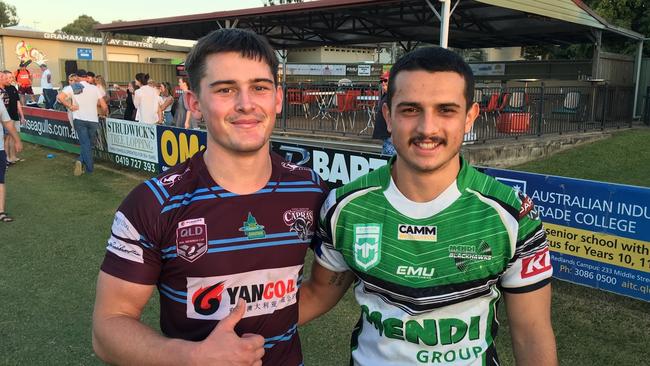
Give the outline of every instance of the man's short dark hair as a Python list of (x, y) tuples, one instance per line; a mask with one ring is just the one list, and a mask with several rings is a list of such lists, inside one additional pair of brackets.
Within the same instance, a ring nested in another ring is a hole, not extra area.
[(232, 28), (216, 30), (201, 38), (189, 53), (185, 63), (185, 68), (188, 74), (190, 89), (197, 93), (200, 93), (200, 81), (205, 75), (205, 62), (207, 57), (213, 54), (229, 52), (236, 52), (246, 58), (253, 59), (264, 62), (268, 65), (273, 76), (274, 83), (277, 84), (278, 61), (273, 49), (265, 38), (247, 30)]
[(460, 75), (465, 81), (465, 88), (464, 93), (466, 101), (466, 106), (468, 110), (473, 103), (474, 87), (474, 77), (471, 69), (461, 56), (449, 50), (438, 47), (426, 47), (417, 49), (402, 56), (391, 68), (388, 89), (387, 103), (390, 110), (395, 87), (396, 76), (402, 71), (417, 71), (440, 72), (454, 72)]

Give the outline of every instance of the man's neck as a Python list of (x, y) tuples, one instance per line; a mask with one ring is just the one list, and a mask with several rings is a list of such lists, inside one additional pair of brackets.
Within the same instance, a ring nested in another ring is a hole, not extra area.
[(253, 193), (263, 188), (267, 184), (271, 177), (272, 169), (271, 157), (268, 148), (268, 144), (257, 152), (246, 154), (236, 153), (226, 150), (215, 144), (208, 142), (208, 146), (204, 154), (204, 161), (209, 173), (215, 182), (227, 191), (241, 195)]
[(455, 181), (460, 170), (460, 158), (457, 156), (449, 161), (444, 165), (432, 172), (418, 172), (407, 166), (405, 162), (397, 157), (391, 168), (391, 175), (399, 191), (406, 197), (412, 201), (417, 202), (428, 202), (434, 200), (443, 192)]

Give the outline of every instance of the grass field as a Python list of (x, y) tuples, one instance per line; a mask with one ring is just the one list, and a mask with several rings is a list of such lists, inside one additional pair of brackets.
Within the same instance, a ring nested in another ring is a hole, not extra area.
[[(92, 176), (72, 177), (72, 155), (27, 144), (26, 150), (22, 155), (27, 160), (7, 172), (8, 203), (6, 208), (17, 220), (10, 224), (0, 223), (0, 302), (0, 365), (91, 365), (100, 364), (92, 352), (90, 333), (96, 275), (102, 259), (114, 211), (123, 198), (144, 176), (118, 174), (99, 168)], [(553, 293), (553, 318), (558, 344), (559, 357), (563, 365), (646, 365), (650, 363), (650, 304), (608, 293), (555, 281)], [(650, 143), (650, 129), (621, 132), (613, 138), (584, 146), (515, 169), (645, 186), (650, 188)], [(333, 311), (301, 329), (306, 365), (346, 365), (349, 355), (348, 346), (350, 331), (359, 314), (349, 293)], [(513, 365), (506, 322), (504, 322), (498, 340), (498, 348), (504, 365)], [(157, 300), (153, 299), (145, 312), (144, 321), (157, 328)], [(47, 160), (46, 155), (52, 152), (57, 156)]]

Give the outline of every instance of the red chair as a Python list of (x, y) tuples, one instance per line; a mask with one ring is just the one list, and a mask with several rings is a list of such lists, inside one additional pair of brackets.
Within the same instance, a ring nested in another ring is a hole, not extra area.
[(291, 89), (287, 89), (287, 100), (289, 106), (294, 105), (300, 105), (303, 111), (305, 118), (308, 118), (308, 104), (305, 103), (303, 93), (301, 89), (289, 88)]

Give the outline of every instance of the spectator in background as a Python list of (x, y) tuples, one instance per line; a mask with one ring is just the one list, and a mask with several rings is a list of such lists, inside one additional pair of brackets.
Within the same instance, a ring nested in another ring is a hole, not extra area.
[(393, 145), (390, 133), (387, 128), (387, 125), (382, 113), (382, 106), (387, 100), (387, 94), (389, 77), (390, 73), (387, 71), (380, 76), (381, 90), (381, 94), (380, 99), (375, 109), (375, 124), (372, 137), (375, 139), (379, 139), (383, 141), (382, 154), (391, 156), (395, 155), (396, 151)]
[(149, 74), (139, 73), (135, 75), (135, 81), (139, 89), (135, 91), (133, 100), (136, 110), (137, 108), (135, 120), (149, 124), (155, 124), (159, 122), (159, 90), (149, 85)]
[(77, 74), (73, 73), (68, 76), (68, 85), (63, 88), (61, 92), (57, 96), (57, 104), (63, 107), (65, 111), (67, 111), (69, 122), (74, 129), (73, 123), (73, 119), (72, 112), (73, 111), (64, 106), (70, 106), (74, 104), (74, 101), (71, 96), (75, 92), (79, 93), (83, 88), (79, 83), (79, 79)]
[[(95, 86), (97, 86), (102, 96), (108, 107), (109, 100), (109, 96), (107, 92), (107, 85), (105, 80), (102, 75), (97, 75), (95, 78)], [(101, 117), (102, 116), (101, 111), (101, 109), (98, 105), (98, 113)], [(107, 113), (104, 117), (108, 117)]]
[(52, 80), (52, 76), (51, 72), (46, 64), (41, 64), (40, 67), (42, 73), (41, 78), (40, 85), (42, 89), (42, 93), (45, 103), (45, 109), (52, 109), (54, 104), (56, 100), (57, 92), (53, 88)]
[(63, 92), (68, 98), (60, 97), (59, 100), (68, 109), (72, 111), (73, 117), (73, 125), (79, 139), (80, 145), (80, 158), (75, 162), (74, 171), (74, 176), (80, 176), (83, 172), (83, 168), (88, 173), (92, 173), (94, 169), (92, 150), (99, 124), (99, 119), (97, 111), (97, 105), (99, 104), (101, 108), (102, 114), (106, 115), (108, 110), (107, 106), (99, 90), (96, 86), (89, 83), (89, 78), (85, 70), (80, 70), (76, 71), (81, 82), (72, 84), (70, 88), (66, 87)]
[[(8, 70), (4, 70), (0, 75), (0, 92), (2, 95), (3, 103), (9, 115), (12, 123), (17, 131), (19, 131), (19, 127), (25, 120), (22, 106), (17, 89), (12, 85), (13, 81), (13, 73)], [(17, 156), (14, 139), (11, 134), (5, 133), (4, 140), (5, 149), (7, 161), (7, 167), (23, 160)], [(3, 165), (0, 169), (4, 168)]]
[(32, 87), (32, 77), (31, 72), (26, 67), (31, 63), (31, 59), (26, 61), (20, 61), (19, 68), (16, 72), (15, 77), (18, 84), (18, 91), (20, 96), (20, 100), (23, 105), (26, 105), (27, 96), (29, 96), (29, 104), (36, 104)]
[(88, 83), (93, 84), (91, 85), (96, 85), (96, 77), (95, 73), (91, 71), (87, 71), (87, 77)]
[[(0, 104), (0, 118), (2, 122), (3, 128), (0, 128), (0, 223), (5, 223), (14, 221), (14, 219), (5, 212), (5, 196), (6, 198), (5, 185), (6, 159), (3, 143), (4, 140), (3, 135), (4, 134), (3, 130), (6, 129), (7, 133), (11, 136), (15, 144), (15, 148), (17, 152), (22, 151), (22, 144), (19, 136), (4, 105), (5, 104)], [(4, 77), (4, 71), (0, 76)]]
[(169, 82), (162, 82), (159, 84), (160, 98), (160, 105), (159, 109), (160, 119), (165, 126), (171, 126), (173, 122), (173, 118), (171, 110), (174, 102), (174, 98), (171, 94), (171, 86)]
[(123, 118), (125, 120), (135, 121), (135, 117), (136, 109), (133, 100), (134, 92), (139, 88), (134, 81), (130, 81), (127, 85), (127, 87), (123, 88), (117, 84), (113, 84), (113, 89), (121, 91), (126, 91), (125, 106)]
[(196, 128), (191, 126), (191, 114), (187, 112), (188, 108), (186, 102), (185, 97), (189, 88), (186, 77), (178, 77), (178, 85), (181, 91), (178, 97), (178, 101), (176, 109), (176, 113), (174, 116), (174, 126), (182, 128)]

